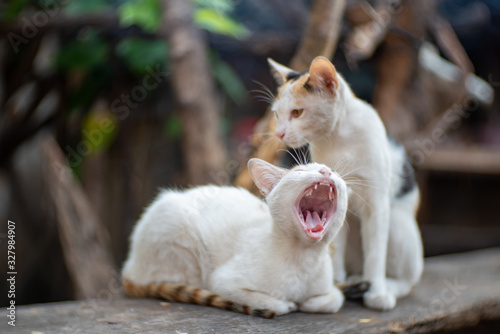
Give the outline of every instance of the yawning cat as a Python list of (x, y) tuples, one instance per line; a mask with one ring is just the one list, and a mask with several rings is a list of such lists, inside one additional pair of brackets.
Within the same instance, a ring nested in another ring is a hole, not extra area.
[(272, 105), (277, 121), (276, 135), (289, 147), (296, 148), (309, 144), (313, 161), (341, 170), (342, 175), (353, 190), (349, 200), (348, 224), (343, 227), (334, 241), (336, 252), (334, 257), (335, 279), (341, 282), (346, 281), (346, 276), (361, 277), (371, 283), (371, 288), (364, 295), (364, 304), (373, 309), (386, 310), (394, 308), (397, 298), (408, 294), (421, 275), (423, 267), (422, 243), (415, 216), (419, 200), (419, 192), (414, 180), (413, 171), (403, 148), (387, 136), (384, 126), (377, 113), (370, 105), (355, 96), (348, 85), (327, 58), (317, 57), (312, 63), (309, 72), (298, 73), (269, 59), (273, 74), (279, 85), (278, 93)]
[(329, 255), (328, 246), (342, 226), (347, 208), (347, 195), (345, 182), (328, 167), (318, 164), (300, 165), (289, 171), (274, 166), (258, 159), (250, 159), (248, 166), (252, 177), (258, 187), (266, 197), (267, 204), (244, 189), (231, 187), (203, 186), (184, 191), (166, 190), (148, 207), (136, 226), (131, 237), (131, 249), (123, 270), (123, 285), (129, 295), (139, 297), (161, 297), (168, 300), (206, 305), (269, 318), (295, 311), (331, 313), (337, 312), (343, 303), (344, 297), (334, 284), (332, 262)]

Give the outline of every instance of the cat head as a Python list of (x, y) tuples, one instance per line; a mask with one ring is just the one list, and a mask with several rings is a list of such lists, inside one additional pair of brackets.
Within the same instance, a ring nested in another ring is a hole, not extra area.
[(342, 78), (338, 75), (334, 66), (329, 60), (323, 57), (317, 57), (313, 61), (308, 72), (299, 73), (268, 58), (272, 73), (279, 86), (276, 98), (271, 107), (275, 115), (277, 123), (276, 136), (288, 146), (293, 148), (297, 148), (314, 141), (319, 136), (325, 136), (332, 131), (342, 111)]
[(265, 196), (275, 225), (285, 234), (292, 238), (296, 237), (307, 242), (314, 242), (323, 241), (330, 242), (338, 232), (344, 221), (347, 208), (347, 192), (346, 185), (340, 176), (325, 165), (314, 163), (297, 166), (290, 170), (280, 168), (259, 159), (253, 158), (248, 163), (248, 168), (251, 176), (257, 186)]

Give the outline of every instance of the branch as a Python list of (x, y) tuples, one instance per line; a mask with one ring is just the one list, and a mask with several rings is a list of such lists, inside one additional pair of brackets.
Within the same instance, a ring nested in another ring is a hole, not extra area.
[(52, 137), (46, 137), (42, 139), (41, 148), (43, 158), (42, 163), (47, 187), (49, 191), (49, 198), (54, 206), (57, 219), (59, 236), (66, 265), (74, 286), (76, 298), (80, 299), (97, 297), (100, 290), (107, 288), (112, 278), (113, 263), (109, 248), (109, 236), (100, 223), (87, 198), (80, 184), (73, 179), (72, 172), (66, 164), (66, 160), (62, 151), (56, 142)]
[(332, 58), (336, 49), (340, 34), (342, 19), (346, 6), (346, 0), (316, 0), (313, 4), (308, 23), (299, 47), (291, 61), (290, 65), (294, 70), (301, 71), (308, 69), (309, 65), (316, 56), (324, 56), (328, 58)]

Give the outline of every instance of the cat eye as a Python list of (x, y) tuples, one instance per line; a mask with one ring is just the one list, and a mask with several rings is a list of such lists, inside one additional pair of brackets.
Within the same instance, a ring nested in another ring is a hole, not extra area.
[(293, 118), (297, 118), (301, 116), (304, 110), (305, 109), (294, 109), (291, 111), (291, 115)]

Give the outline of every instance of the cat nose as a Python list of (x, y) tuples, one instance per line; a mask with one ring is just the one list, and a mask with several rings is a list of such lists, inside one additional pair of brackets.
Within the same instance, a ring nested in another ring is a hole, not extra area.
[(279, 139), (283, 139), (285, 135), (285, 132), (283, 131), (278, 131), (275, 133), (276, 135)]
[(329, 178), (330, 177), (332, 173), (331, 172), (328, 168), (322, 167), (318, 172), (324, 176)]

